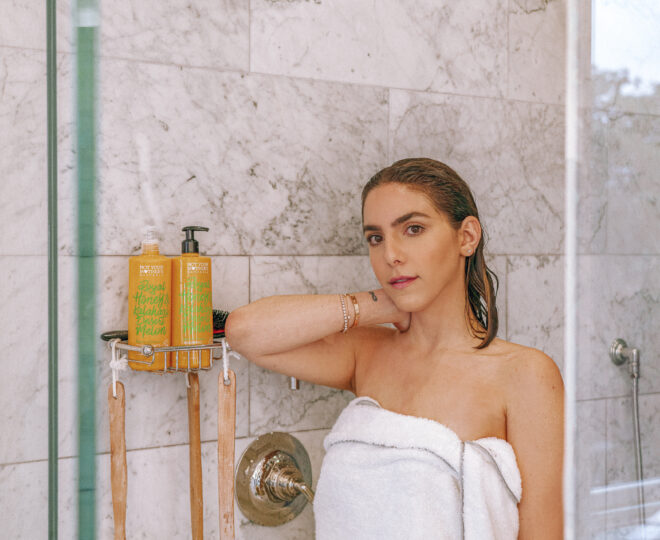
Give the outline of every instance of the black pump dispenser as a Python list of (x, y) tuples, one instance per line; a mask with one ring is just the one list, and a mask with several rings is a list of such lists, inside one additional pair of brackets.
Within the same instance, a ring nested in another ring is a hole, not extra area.
[(186, 239), (182, 241), (182, 253), (199, 253), (199, 246), (198, 242), (194, 237), (194, 231), (209, 231), (209, 227), (195, 226), (187, 226), (182, 228), (186, 235)]

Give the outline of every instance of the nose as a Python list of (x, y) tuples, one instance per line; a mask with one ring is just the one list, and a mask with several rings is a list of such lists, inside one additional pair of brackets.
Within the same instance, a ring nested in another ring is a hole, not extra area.
[(403, 247), (400, 241), (394, 237), (391, 237), (386, 240), (384, 240), (385, 244), (385, 248), (384, 252), (387, 264), (391, 266), (395, 266), (405, 262), (405, 257)]

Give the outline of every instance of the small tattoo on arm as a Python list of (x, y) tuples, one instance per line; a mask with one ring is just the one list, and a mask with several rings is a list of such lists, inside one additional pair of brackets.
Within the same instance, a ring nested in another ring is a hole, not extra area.
[(370, 294), (373, 301), (376, 302), (378, 301), (377, 297), (373, 291), (369, 291), (369, 295)]

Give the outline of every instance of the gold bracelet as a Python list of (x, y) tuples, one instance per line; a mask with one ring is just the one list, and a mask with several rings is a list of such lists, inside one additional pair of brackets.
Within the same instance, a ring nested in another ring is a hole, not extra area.
[(351, 294), (347, 294), (347, 295), (351, 300), (353, 304), (355, 312), (355, 318), (353, 323), (350, 328), (356, 327), (358, 324), (360, 311), (359, 310), (359, 305), (355, 296)]
[(339, 294), (342, 310), (344, 323), (343, 328), (341, 332), (346, 333), (348, 329), (348, 321), (349, 319), (347, 311), (346, 303), (344, 297), (344, 295), (340, 294)]

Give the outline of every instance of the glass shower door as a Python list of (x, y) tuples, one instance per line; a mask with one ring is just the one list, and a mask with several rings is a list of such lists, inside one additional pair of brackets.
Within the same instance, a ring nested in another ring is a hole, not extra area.
[[(577, 438), (576, 442), (577, 538), (660, 538), (660, 333), (657, 326), (660, 321), (660, 30), (660, 3), (655, 0), (595, 0), (581, 4), (580, 129), (577, 282)], [(609, 350), (616, 337), (640, 351), (639, 414), (646, 529), (641, 528), (641, 504), (634, 430), (632, 381), (628, 365), (616, 366), (610, 359)]]

